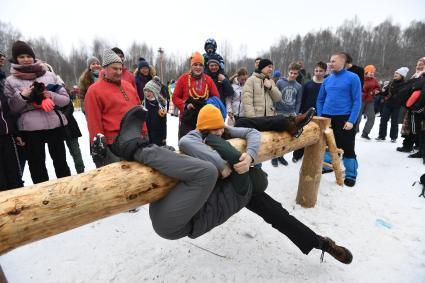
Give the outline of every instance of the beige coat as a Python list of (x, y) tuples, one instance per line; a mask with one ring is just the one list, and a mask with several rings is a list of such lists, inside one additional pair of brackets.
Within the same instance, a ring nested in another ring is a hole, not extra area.
[(251, 77), (249, 77), (245, 84), (243, 88), (243, 94), (242, 99), (245, 117), (254, 117), (275, 116), (275, 110), (272, 102), (277, 102), (281, 100), (281, 93), (275, 85), (274, 81), (270, 80), (272, 85), (271, 90), (266, 90), (264, 87), (264, 82), (265, 76), (261, 72), (261, 74), (254, 72)]

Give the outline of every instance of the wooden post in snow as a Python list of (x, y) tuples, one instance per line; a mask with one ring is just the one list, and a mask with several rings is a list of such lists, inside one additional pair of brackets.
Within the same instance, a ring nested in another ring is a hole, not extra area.
[[(10, 251), (15, 248), (89, 223), (152, 202), (161, 198), (176, 185), (178, 181), (161, 174), (153, 169), (136, 162), (122, 161), (81, 174), (40, 183), (29, 187), (0, 192), (0, 254)], [(306, 126), (302, 135), (297, 140), (287, 133), (269, 132), (261, 132), (262, 141), (257, 158), (257, 162), (262, 162), (306, 146), (306, 152), (301, 173), (299, 192), (303, 200), (297, 202), (306, 207), (314, 206), (313, 200), (317, 199), (317, 190), (321, 176), (316, 176), (313, 186), (306, 180), (321, 170), (322, 165), (318, 161), (323, 159), (323, 134), (322, 125), (329, 119), (321, 118), (314, 118), (313, 122)], [(229, 141), (240, 151), (245, 151), (246, 141), (241, 139), (234, 139)], [(305, 166), (314, 158), (314, 165)]]
[(330, 152), (332, 163), (332, 167), (331, 167), (334, 171), (336, 177), (336, 181), (338, 185), (343, 186), (344, 182), (343, 174), (340, 161), (339, 152), (338, 148), (337, 148), (333, 131), (331, 128), (327, 128), (324, 133), (326, 138), (327, 143), (329, 152)]
[(326, 147), (326, 142), (324, 134), (325, 130), (330, 126), (330, 119), (324, 118), (315, 118), (314, 122), (318, 125), (320, 130), (319, 141), (309, 146), (305, 147), (303, 161), (300, 172), (296, 202), (302, 206), (308, 208), (314, 207), (317, 201), (318, 191), (322, 174), (322, 167), (324, 154)]

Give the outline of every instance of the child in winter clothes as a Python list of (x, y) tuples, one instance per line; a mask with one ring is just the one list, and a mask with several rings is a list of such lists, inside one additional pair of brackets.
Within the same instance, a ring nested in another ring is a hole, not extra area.
[(204, 49), (206, 53), (203, 54), (204, 60), (204, 62), (208, 62), (209, 60), (213, 58), (217, 59), (220, 67), (219, 73), (224, 75), (224, 70), (225, 66), (223, 57), (220, 54), (216, 53), (217, 48), (217, 44), (215, 40), (211, 38), (209, 39), (207, 39), (204, 45)]
[(148, 131), (149, 141), (154, 144), (161, 146), (166, 144), (167, 123), (167, 119), (166, 100), (161, 96), (160, 92), (162, 86), (159, 77), (155, 76), (153, 79), (147, 82), (143, 90), (144, 92), (144, 105), (148, 111), (146, 119), (146, 123)]

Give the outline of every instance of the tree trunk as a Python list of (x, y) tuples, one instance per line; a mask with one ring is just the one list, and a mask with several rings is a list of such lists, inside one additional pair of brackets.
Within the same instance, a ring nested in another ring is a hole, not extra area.
[[(7, 252), (15, 248), (83, 225), (157, 200), (164, 196), (176, 185), (177, 181), (159, 173), (153, 169), (135, 162), (122, 161), (81, 174), (40, 183), (26, 188), (0, 192), (0, 254)], [(294, 150), (307, 146), (307, 152), (314, 151), (314, 148), (308, 149), (312, 145), (316, 144), (321, 141), (322, 131), (316, 123), (311, 123), (304, 128), (304, 132), (297, 140), (286, 133), (270, 132), (261, 132), (262, 143), (256, 161), (261, 162)], [(246, 147), (246, 140), (238, 139), (229, 140), (237, 149), (244, 151)], [(323, 153), (314, 153), (319, 154), (323, 157)]]

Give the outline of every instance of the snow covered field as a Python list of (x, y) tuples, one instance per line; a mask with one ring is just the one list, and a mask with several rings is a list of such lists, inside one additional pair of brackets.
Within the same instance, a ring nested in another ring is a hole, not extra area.
[[(343, 265), (326, 254), (324, 262), (320, 264), (320, 251), (314, 250), (306, 257), (285, 237), (248, 210), (244, 209), (224, 224), (196, 240), (186, 238), (175, 241), (165, 240), (156, 235), (151, 226), (147, 206), (142, 207), (138, 213), (123, 213), (22, 247), (0, 257), (0, 262), (9, 282), (219, 282), (425, 282), (425, 198), (418, 198), (420, 185), (411, 186), (425, 171), (425, 167), (420, 159), (409, 159), (405, 153), (396, 152), (396, 145), (389, 142), (366, 141), (357, 136), (356, 147), (359, 163), (359, 174), (357, 185), (353, 188), (336, 186), (334, 174), (323, 175), (316, 208), (305, 209), (295, 204), (300, 162), (292, 164), (292, 153), (287, 155), (289, 166), (272, 167), (269, 161), (262, 166), (269, 174), (269, 193), (294, 215), (318, 233), (332, 238), (352, 251), (354, 258), (352, 265)], [(83, 114), (76, 111), (75, 116), (84, 135), (80, 140), (87, 171), (94, 168), (88, 149), (88, 135)], [(169, 144), (177, 145), (177, 118), (168, 116)], [(378, 117), (370, 137), (376, 138), (379, 122)], [(32, 184), (26, 167), (25, 174), (26, 185)], [(75, 174), (72, 158), (68, 156), (71, 171)], [(53, 174), (53, 166), (49, 160), (49, 171)]]

